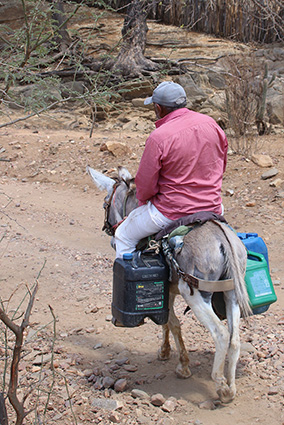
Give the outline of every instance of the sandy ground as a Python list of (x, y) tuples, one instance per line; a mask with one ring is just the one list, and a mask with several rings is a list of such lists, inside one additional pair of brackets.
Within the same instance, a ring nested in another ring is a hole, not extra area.
[[(252, 317), (247, 324), (241, 323), (242, 352), (237, 372), (238, 395), (229, 406), (218, 406), (216, 410), (200, 409), (200, 402), (217, 399), (214, 386), (210, 378), (214, 350), (213, 341), (205, 329), (197, 323), (192, 314), (182, 315), (185, 305), (182, 299), (178, 299), (176, 308), (183, 325), (183, 334), (190, 356), (193, 375), (189, 380), (179, 380), (174, 372), (177, 359), (174, 345), (171, 359), (167, 362), (158, 362), (157, 355), (162, 329), (149, 321), (143, 327), (131, 329), (117, 329), (110, 323), (113, 252), (109, 243), (109, 237), (101, 231), (103, 220), (103, 194), (96, 189), (84, 171), (87, 163), (98, 169), (112, 171), (122, 163), (135, 173), (143, 147), (144, 133), (134, 132), (123, 135), (121, 130), (109, 130), (107, 136), (101, 124), (93, 138), (89, 140), (87, 131), (52, 130), (46, 129), (38, 132), (32, 123), (28, 129), (1, 129), (0, 142), (5, 151), (1, 156), (12, 161), (1, 163), (1, 299), (6, 300), (14, 293), (9, 305), (5, 304), (10, 315), (26, 292), (25, 285), (32, 286), (41, 270), (39, 287), (31, 319), (32, 331), (52, 321), (49, 304), (58, 318), (54, 354), (58, 375), (48, 410), (47, 423), (75, 423), (74, 414), (78, 423), (175, 424), (202, 424), (226, 425), (231, 422), (241, 424), (283, 424), (284, 367), (284, 344), (283, 337), (284, 311), (283, 227), (284, 211), (283, 198), (276, 196), (284, 189), (269, 186), (272, 180), (262, 180), (261, 176), (265, 170), (239, 155), (229, 156), (228, 167), (224, 181), (223, 197), (227, 219), (238, 231), (259, 233), (267, 243), (272, 277), (279, 300), (264, 314)], [(22, 394), (42, 368), (33, 361), (38, 353), (48, 354), (51, 350), (52, 328), (52, 323), (25, 346), (25, 356), (21, 364)], [(127, 358), (128, 368), (114, 372), (115, 377), (126, 377), (128, 384), (126, 391), (118, 394), (111, 390), (96, 390), (85, 376), (89, 369), (103, 371), (120, 358)], [(133, 388), (138, 388), (152, 395), (160, 392), (167, 399), (173, 396), (176, 401), (175, 410), (166, 412), (148, 402), (138, 402), (129, 395)], [(262, 153), (270, 154), (282, 178), (284, 156), (282, 135), (268, 137), (263, 143)], [(116, 158), (108, 152), (100, 151), (100, 146), (107, 138), (111, 140), (124, 137), (136, 158)], [(122, 402), (123, 407), (114, 413), (92, 407), (93, 400), (98, 397), (104, 399), (115, 399)], [(72, 411), (66, 402), (66, 384), (73, 400)], [(48, 363), (44, 366), (44, 372), (50, 380), (50, 367)], [(233, 196), (226, 196), (228, 189), (235, 191)], [(45, 403), (44, 394), (38, 399)]]

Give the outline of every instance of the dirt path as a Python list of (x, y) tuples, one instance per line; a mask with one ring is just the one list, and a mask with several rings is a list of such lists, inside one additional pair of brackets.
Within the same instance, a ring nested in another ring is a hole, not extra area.
[[(58, 319), (54, 358), (57, 375), (46, 416), (48, 424), (56, 422), (62, 425), (75, 423), (74, 414), (78, 424), (101, 423), (178, 425), (199, 424), (227, 425), (232, 422), (242, 425), (283, 424), (284, 366), (284, 295), (283, 236), (284, 200), (275, 196), (282, 190), (271, 187), (261, 176), (265, 170), (239, 156), (230, 156), (223, 189), (227, 220), (240, 231), (257, 231), (265, 240), (269, 249), (271, 272), (279, 302), (270, 307), (267, 313), (252, 317), (247, 324), (241, 323), (242, 352), (237, 372), (238, 395), (230, 405), (208, 410), (208, 403), (200, 404), (205, 401), (216, 399), (215, 389), (210, 377), (214, 352), (212, 339), (204, 328), (198, 324), (192, 314), (183, 315), (184, 303), (180, 298), (177, 303), (177, 313), (183, 323), (183, 333), (190, 356), (193, 375), (189, 380), (178, 380), (174, 372), (177, 359), (174, 345), (171, 359), (167, 362), (157, 361), (157, 352), (161, 339), (161, 328), (149, 321), (144, 327), (130, 329), (117, 329), (110, 323), (110, 313), (113, 252), (109, 244), (109, 237), (102, 232), (103, 212), (102, 208), (103, 196), (93, 185), (84, 171), (87, 163), (101, 170), (112, 170), (122, 162), (135, 172), (145, 137), (143, 132), (127, 133), (129, 146), (136, 154), (136, 158), (116, 158), (99, 149), (106, 136), (105, 132), (98, 130), (95, 139), (90, 140), (84, 131), (47, 131), (35, 134), (32, 128), (1, 130), (0, 143), (11, 162), (1, 162), (1, 209), (6, 214), (1, 214), (1, 280), (1, 298), (6, 299), (20, 285), (9, 306), (10, 310), (16, 307), (25, 292), (24, 284), (32, 285), (45, 262), (39, 281), (39, 288), (32, 316), (32, 331), (52, 320), (48, 305), (52, 306)], [(24, 358), (21, 363), (21, 384), (24, 392), (29, 383), (41, 373), (45, 375), (47, 389), (52, 376), (49, 363), (42, 365), (34, 360), (40, 354), (49, 355), (52, 341), (52, 324), (26, 345)], [(281, 136), (273, 136), (264, 143), (263, 152), (270, 154), (281, 174), (283, 167), (284, 150)], [(89, 370), (100, 376), (126, 379), (128, 388), (123, 392), (98, 388), (98, 379), (88, 383)], [(171, 401), (169, 412), (154, 406), (148, 401), (131, 397), (133, 387), (144, 391), (150, 396), (159, 393)], [(106, 406), (96, 408), (97, 398), (104, 401), (119, 401), (122, 407), (115, 410)], [(119, 131), (108, 132), (107, 138), (127, 137)], [(42, 416), (46, 399), (42, 392), (39, 399)], [(227, 189), (235, 190), (233, 196), (225, 196)], [(68, 402), (68, 392), (72, 400), (72, 410)], [(34, 423), (32, 413), (26, 423)], [(35, 394), (30, 400), (31, 405), (37, 399)]]

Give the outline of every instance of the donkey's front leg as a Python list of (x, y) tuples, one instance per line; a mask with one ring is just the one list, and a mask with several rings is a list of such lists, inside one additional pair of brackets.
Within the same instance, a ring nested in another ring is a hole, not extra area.
[(176, 373), (179, 378), (185, 379), (191, 377), (191, 372), (189, 368), (189, 357), (183, 341), (181, 330), (181, 326), (179, 321), (175, 314), (174, 309), (174, 301), (177, 293), (170, 293), (169, 298), (169, 319), (167, 324), (163, 326), (163, 342), (161, 347), (159, 351), (159, 360), (167, 360), (170, 355), (169, 330), (171, 332), (174, 338), (178, 353), (179, 358), (179, 362), (176, 369)]

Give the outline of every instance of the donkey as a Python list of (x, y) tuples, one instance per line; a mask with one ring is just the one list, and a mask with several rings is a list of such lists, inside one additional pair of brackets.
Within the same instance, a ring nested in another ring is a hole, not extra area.
[[(168, 360), (170, 353), (169, 331), (173, 335), (177, 349), (179, 361), (175, 371), (179, 378), (188, 378), (192, 375), (189, 366), (189, 357), (182, 336), (180, 323), (174, 312), (174, 305), (175, 297), (180, 294), (198, 319), (210, 332), (215, 344), (215, 353), (212, 372), (211, 376), (216, 386), (217, 393), (222, 403), (230, 403), (236, 395), (235, 374), (240, 351), (239, 323), (241, 316), (246, 317), (252, 314), (244, 279), (247, 255), (246, 248), (237, 236), (228, 225), (213, 220), (207, 222), (201, 226), (194, 227), (184, 238), (184, 243), (180, 253), (176, 255), (177, 263), (184, 273), (206, 281), (211, 284), (210, 289), (206, 291), (189, 287), (187, 281), (172, 268), (172, 275), (170, 284), (169, 307), (169, 316), (168, 323), (163, 326), (163, 338), (161, 347), (158, 354), (159, 360)], [(138, 205), (134, 180), (126, 168), (119, 167), (117, 181), (87, 166), (87, 170), (98, 188), (107, 191), (104, 207), (106, 212), (104, 228), (109, 234), (114, 232), (117, 225)], [(228, 328), (219, 318), (212, 305), (212, 298), (216, 289), (216, 283), (220, 284), (225, 286), (226, 279), (231, 279), (233, 286), (223, 292)], [(228, 359), (227, 378), (224, 373), (226, 355)]]

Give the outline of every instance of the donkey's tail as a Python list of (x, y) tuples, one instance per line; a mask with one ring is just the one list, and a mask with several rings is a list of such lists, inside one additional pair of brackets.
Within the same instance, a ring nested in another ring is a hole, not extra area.
[(246, 248), (234, 232), (230, 229), (228, 225), (221, 223), (217, 221), (213, 221), (222, 231), (229, 245), (230, 249), (226, 250), (226, 255), (227, 269), (230, 273), (234, 281), (235, 287), (235, 291), (237, 299), (241, 312), (242, 317), (247, 317), (252, 314), (252, 311), (249, 303), (249, 299), (244, 278), (245, 276), (247, 255)]

